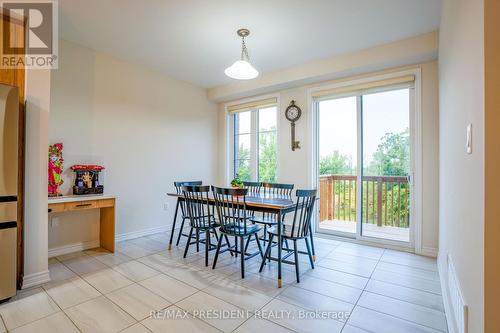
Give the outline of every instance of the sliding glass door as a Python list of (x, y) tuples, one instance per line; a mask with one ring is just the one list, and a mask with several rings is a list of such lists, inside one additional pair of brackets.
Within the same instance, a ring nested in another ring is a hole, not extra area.
[(412, 185), (410, 176), (412, 172), (412, 142), (410, 121), (412, 112), (413, 90), (411, 86), (399, 86), (390, 88), (367, 90), (342, 96), (316, 99), (314, 103), (317, 117), (317, 150), (318, 186), (320, 193), (318, 231), (356, 238), (405, 243), (409, 244), (412, 238), (410, 224), (411, 219)]

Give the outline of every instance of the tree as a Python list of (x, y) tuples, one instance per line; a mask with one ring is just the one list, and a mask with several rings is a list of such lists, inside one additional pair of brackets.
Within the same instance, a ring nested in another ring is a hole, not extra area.
[(350, 158), (346, 155), (341, 154), (339, 151), (335, 150), (333, 153), (326, 156), (321, 157), (320, 162), (320, 175), (346, 174), (354, 174), (354, 169), (350, 165)]
[(405, 176), (409, 174), (410, 166), (410, 147), (409, 128), (399, 133), (387, 133), (381, 138), (381, 142), (373, 155), (373, 159), (365, 172), (366, 175), (402, 176)]
[(277, 182), (276, 176), (277, 158), (276, 159), (277, 147), (277, 141), (276, 132), (269, 132), (260, 134), (259, 143), (259, 181), (266, 182)]

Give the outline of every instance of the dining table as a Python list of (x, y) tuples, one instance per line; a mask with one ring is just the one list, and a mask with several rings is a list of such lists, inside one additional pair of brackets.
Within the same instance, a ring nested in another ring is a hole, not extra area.
[[(252, 212), (271, 213), (276, 215), (276, 220), (278, 221), (277, 236), (277, 244), (282, 244), (282, 232), (284, 220), (283, 218), (286, 214), (294, 211), (296, 207), (296, 203), (291, 196), (281, 195), (274, 195), (254, 193), (245, 196), (246, 209)], [(185, 199), (182, 193), (169, 192), (168, 196), (177, 198), (177, 200), (168, 249), (171, 249), (175, 227), (180, 205)], [(277, 246), (278, 254), (277, 262), (278, 264), (278, 288), (282, 288), (282, 252), (283, 250), (281, 246)], [(210, 193), (208, 197), (208, 201), (210, 205), (215, 205), (215, 201), (213, 195)], [(313, 257), (315, 257), (314, 245), (312, 243), (312, 249)]]

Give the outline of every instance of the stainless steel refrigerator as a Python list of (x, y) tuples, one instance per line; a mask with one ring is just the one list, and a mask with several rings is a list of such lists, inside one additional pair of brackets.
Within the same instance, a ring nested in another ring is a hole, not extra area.
[(0, 301), (11, 297), (16, 294), (17, 251), (17, 203), (18, 181), (18, 133), (19, 103), (18, 90), (16, 87), (0, 84)]

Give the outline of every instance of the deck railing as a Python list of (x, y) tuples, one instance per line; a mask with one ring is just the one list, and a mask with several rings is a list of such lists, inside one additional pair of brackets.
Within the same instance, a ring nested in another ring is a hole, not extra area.
[[(409, 211), (410, 189), (408, 177), (400, 176), (364, 176), (362, 188), (362, 217), (363, 223), (377, 224), (379, 226), (409, 227)], [(320, 176), (320, 221), (330, 220), (351, 221), (356, 221), (357, 201), (357, 176), (347, 175), (327, 175), (325, 176)]]

